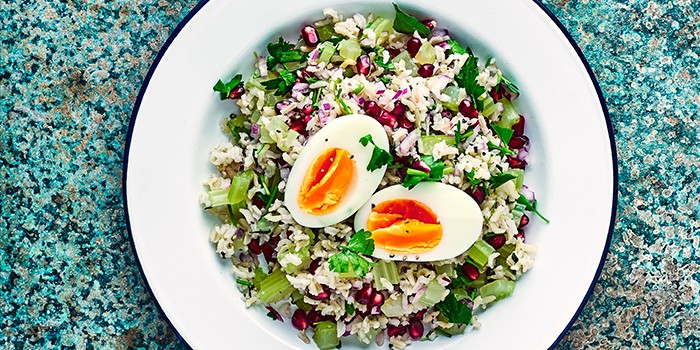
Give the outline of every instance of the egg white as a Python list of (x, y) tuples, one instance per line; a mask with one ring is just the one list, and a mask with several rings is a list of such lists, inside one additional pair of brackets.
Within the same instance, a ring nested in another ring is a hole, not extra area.
[[(287, 180), (284, 201), (286, 207), (296, 222), (303, 226), (315, 228), (333, 225), (348, 218), (360, 208), (371, 196), (379, 185), (386, 171), (386, 165), (374, 171), (368, 171), (367, 166), (371, 158), (374, 146), (370, 144), (364, 146), (359, 142), (360, 138), (370, 134), (375, 144), (384, 150), (389, 151), (389, 143), (387, 135), (382, 125), (374, 119), (368, 116), (359, 114), (341, 116), (331, 121), (310, 138), (294, 163)], [(353, 156), (354, 166), (354, 174), (342, 200), (335, 209), (328, 213), (317, 215), (308, 213), (300, 208), (298, 200), (299, 190), (307, 171), (319, 155), (329, 148), (341, 148), (346, 150)]]
[(370, 199), (356, 214), (354, 221), (354, 230), (366, 229), (367, 219), (373, 207), (384, 201), (402, 198), (415, 200), (421, 202), (430, 208), (436, 215), (443, 229), (442, 239), (434, 249), (423, 253), (406, 254), (400, 253), (391, 253), (380, 247), (376, 246), (372, 256), (385, 260), (428, 261), (435, 261), (453, 258), (463, 253), (476, 242), (480, 235), (483, 224), (483, 218), (480, 207), (469, 195), (457, 188), (443, 183), (433, 182), (422, 182), (410, 190), (400, 185), (391, 186), (377, 192)]

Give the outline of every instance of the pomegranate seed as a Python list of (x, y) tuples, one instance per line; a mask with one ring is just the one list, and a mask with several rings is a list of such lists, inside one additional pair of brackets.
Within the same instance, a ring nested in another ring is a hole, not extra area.
[(266, 205), (266, 203), (257, 195), (255, 195), (252, 199), (253, 204), (260, 209), (264, 208)]
[(518, 228), (518, 233), (514, 236), (517, 238), (523, 239), (522, 240), (524, 243), (525, 241), (525, 236), (524, 231), (521, 227), (519, 230)]
[(371, 296), (368, 305), (372, 307), (379, 306), (383, 305), (384, 301), (384, 296), (381, 292), (377, 291), (375, 291)]
[(310, 294), (308, 295), (311, 299), (318, 300), (323, 300), (327, 299), (330, 295), (330, 291), (327, 286), (323, 286), (323, 291), (322, 291), (317, 295)]
[(256, 239), (251, 240), (248, 245), (248, 248), (251, 253), (255, 255), (262, 253), (262, 251), (259, 243), (259, 239), (256, 238)]
[(399, 103), (397, 102), (394, 107), (394, 108), (391, 112), (394, 116), (399, 117), (404, 116), (406, 111), (406, 107), (401, 103)]
[(459, 105), (458, 109), (461, 114), (466, 117), (472, 119), (474, 119), (478, 117), (478, 111), (474, 108), (470, 102), (467, 102), (467, 100), (463, 100)]
[(274, 316), (274, 319), (279, 321), (284, 322), (283, 318), (277, 310), (270, 306), (265, 306), (266, 308), (269, 312), (268, 316)]
[(486, 239), (486, 242), (490, 245), (495, 249), (500, 249), (505, 243), (506, 239), (504, 235), (496, 235)]
[(399, 118), (399, 125), (403, 128), (407, 129), (409, 132), (413, 130), (415, 128), (415, 124), (407, 119), (405, 116), (401, 116), (403, 117)]
[(281, 114), (281, 111), (291, 104), (292, 103), (288, 100), (282, 100), (284, 101), (277, 102), (275, 105), (275, 111), (279, 114)]
[(523, 169), (527, 166), (527, 162), (524, 160), (519, 159), (510, 155), (506, 156), (506, 160), (509, 164), (511, 168)]
[(239, 99), (245, 91), (243, 85), (244, 84), (240, 84), (236, 86), (229, 92), (228, 97), (230, 99)]
[(366, 305), (369, 303), (371, 298), (372, 298), (374, 290), (371, 284), (366, 284), (359, 290), (355, 293), (355, 299), (359, 304)]
[(371, 68), (370, 61), (368, 55), (363, 55), (359, 56), (356, 63), (357, 65), (358, 73), (361, 75), (368, 75), (370, 72), (370, 66)]
[(305, 134), (306, 130), (306, 123), (301, 119), (297, 119), (299, 120), (292, 121), (289, 125), (289, 129), (293, 130), (301, 134)]
[(307, 318), (307, 320), (310, 325), (314, 325), (324, 319), (323, 316), (314, 309), (313, 309), (308, 313)]
[(306, 44), (306, 45), (311, 47), (316, 46), (319, 42), (319, 37), (316, 28), (310, 25), (308, 25), (302, 28), (302, 37)]
[(525, 214), (524, 213), (520, 220), (519, 227), (520, 228), (522, 228), (528, 225), (530, 220), (529, 221), (529, 217)]
[(435, 28), (437, 24), (435, 20), (429, 19), (425, 19), (427, 20), (422, 21), (423, 24), (427, 26), (431, 30)]
[(370, 116), (375, 118), (379, 117), (382, 111), (382, 108), (378, 106), (376, 102), (372, 101), (366, 101), (364, 105), (365, 112)]
[(500, 87), (500, 85), (497, 86), (490, 90), (489, 94), (495, 102), (497, 102), (503, 97), (502, 90)]
[(512, 149), (520, 149), (524, 147), (530, 139), (526, 136), (517, 136), (519, 137), (514, 137), (509, 141), (508, 146)]
[(273, 259), (274, 247), (268, 242), (264, 242), (260, 247), (261, 251), (265, 258), (268, 263), (273, 261)]
[(280, 236), (278, 235), (272, 235), (274, 236), (270, 236), (269, 240), (268, 238), (268, 243), (269, 243), (274, 247), (276, 247), (280, 240)]
[(426, 78), (431, 77), (434, 73), (434, 65), (432, 64), (425, 64), (418, 68), (418, 73), (421, 77)]
[(390, 58), (393, 58), (401, 52), (399, 49), (391, 48), (389, 48), (385, 49), (389, 52), (390, 56)]
[(514, 130), (513, 137), (515, 137), (522, 136), (524, 133), (525, 119), (521, 114), (520, 117), (517, 123), (513, 125), (512, 129)]
[(302, 108), (302, 113), (307, 116), (311, 115), (314, 112), (314, 108), (309, 103)]
[(306, 312), (300, 309), (297, 309), (293, 314), (291, 320), (293, 326), (297, 329), (302, 331), (308, 328), (309, 327), (309, 323)]
[(416, 159), (411, 163), (411, 167), (418, 170), (424, 171), (429, 173), (431, 170), (429, 166), (427, 164), (422, 161), (418, 159)]
[(375, 118), (383, 125), (386, 126), (393, 128), (397, 125), (396, 117), (392, 114), (383, 110), (382, 109), (379, 116)]
[(422, 310), (421, 310), (417, 312), (416, 311), (415, 317), (418, 319), (422, 319), (426, 310), (424, 309)]
[(406, 49), (412, 58), (416, 55), (420, 48), (422, 44), (420, 40), (417, 38), (412, 38), (410, 39), (409, 39), (406, 45)]
[(469, 190), (471, 189), (466, 190), (466, 193), (470, 195), (477, 203), (477, 204), (481, 204), (485, 199), (486, 194), (484, 189), (481, 187), (476, 187), (475, 189)]
[(387, 325), (387, 334), (389, 337), (393, 337), (400, 336), (406, 333), (406, 327), (402, 325), (396, 326), (391, 325)]
[(307, 82), (308, 79), (314, 76), (314, 74), (308, 71), (306, 67), (297, 71), (297, 74), (301, 81), (302, 82)]
[(465, 276), (471, 281), (477, 280), (480, 274), (480, 273), (477, 267), (469, 263), (467, 263), (462, 266), (462, 272), (463, 270)]
[(415, 340), (420, 339), (423, 335), (424, 331), (424, 327), (422, 323), (419, 319), (415, 318), (414, 318), (409, 321), (408, 329), (408, 333), (411, 338)]
[(308, 272), (311, 274), (315, 274), (315, 273), (317, 269), (320, 265), (320, 259), (316, 259), (312, 261), (311, 262), (308, 268)]

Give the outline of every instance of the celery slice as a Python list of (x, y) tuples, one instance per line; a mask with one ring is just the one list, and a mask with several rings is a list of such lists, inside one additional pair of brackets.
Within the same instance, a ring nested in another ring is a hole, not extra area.
[(520, 203), (515, 203), (514, 208), (513, 206), (512, 213), (513, 219), (517, 226), (518, 225), (519, 225), (521, 219), (524, 214), (525, 209), (526, 209), (525, 205), (524, 205)]
[(335, 53), (336, 52), (335, 45), (334, 45), (330, 42), (325, 42), (321, 45), (320, 49), (321, 51), (318, 60), (319, 62), (323, 62), (327, 64), (330, 62), (331, 58)]
[(517, 111), (513, 105), (511, 101), (506, 98), (503, 98), (498, 101), (502, 103), (504, 109), (498, 122), (496, 123), (500, 126), (510, 128), (518, 122), (520, 117)]
[(254, 173), (252, 169), (249, 169), (242, 172), (237, 173), (232, 179), (228, 194), (228, 200), (230, 205), (236, 204), (245, 200), (249, 188), (254, 176)]
[(458, 301), (466, 299), (469, 299), (470, 295), (467, 293), (465, 289), (461, 288), (456, 288), (458, 289), (451, 289), (451, 292), (455, 297)]
[(519, 192), (522, 186), (523, 182), (524, 174), (524, 170), (522, 169), (513, 168), (509, 170), (505, 173), (515, 176), (514, 182), (516, 190)]
[(373, 272), (374, 274), (374, 285), (376, 289), (381, 289), (380, 278), (384, 278), (388, 280), (392, 284), (398, 284), (399, 282), (398, 270), (394, 261), (386, 260), (380, 260), (375, 263)]
[(356, 37), (351, 39), (345, 39), (339, 42), (338, 49), (340, 56), (347, 60), (351, 60), (355, 61), (359, 57), (362, 52), (362, 50)]
[(489, 117), (494, 114), (497, 110), (497, 108), (493, 99), (488, 94), (484, 94), (482, 99), (481, 97), (478, 99), (483, 100), (483, 107), (482, 114), (487, 117)]
[(509, 296), (513, 293), (515, 286), (515, 282), (506, 280), (496, 280), (482, 286), (479, 290), (480, 294), (482, 298), (490, 296), (496, 297), (496, 300), (499, 300)]
[(289, 282), (286, 277), (286, 274), (281, 270), (275, 270), (260, 283), (260, 287), (258, 291), (258, 298), (262, 303), (267, 304), (281, 300), (291, 295), (291, 294), (295, 289)]
[(210, 207), (215, 207), (219, 206), (226, 205), (229, 203), (228, 199), (228, 195), (229, 189), (218, 189), (220, 190), (215, 190), (208, 192), (208, 198), (210, 203)]
[(439, 284), (436, 280), (432, 280), (432, 281), (428, 283), (425, 293), (421, 297), (418, 301), (421, 305), (428, 307), (432, 307), (443, 299), (443, 296), (446, 288)]
[(456, 142), (454, 137), (445, 135), (427, 135), (421, 137), (418, 141), (418, 149), (421, 154), (426, 155), (432, 155), (433, 149), (435, 145), (443, 141), (449, 146), (455, 146)]
[(392, 60), (396, 66), (399, 61), (403, 61), (404, 63), (405, 70), (410, 70), (411, 72), (411, 76), (418, 76), (418, 68), (411, 58), (408, 52), (406, 51), (402, 51), (402, 52), (395, 56), (393, 60)]
[(262, 268), (258, 267), (256, 267), (254, 271), (253, 283), (255, 290), (260, 290), (261, 286), (261, 282), (266, 279), (268, 275), (264, 272)]
[(394, 299), (388, 298), (381, 307), (381, 311), (388, 317), (399, 317), (407, 313), (402, 304), (402, 299)]
[(444, 274), (449, 277), (453, 278), (457, 276), (455, 268), (453, 264), (444, 264), (446, 265), (441, 265), (436, 267), (436, 272), (439, 274)]
[(442, 106), (454, 112), (458, 112), (460, 102), (459, 98), (460, 94), (460, 89), (458, 86), (450, 85), (445, 88), (442, 93), (450, 97), (449, 101), (442, 101)]
[(320, 350), (327, 350), (332, 349), (339, 345), (340, 341), (337, 334), (337, 326), (335, 322), (329, 321), (322, 321), (315, 324), (315, 333), (312, 338)]
[(432, 44), (431, 45), (429, 41), (425, 41), (421, 46), (415, 56), (415, 58), (421, 65), (430, 63), (434, 63), (436, 60), (436, 53), (434, 48)]
[(327, 41), (336, 35), (334, 28), (334, 23), (330, 23), (325, 25), (316, 27), (317, 32), (319, 37), (319, 40), (323, 42)]
[(467, 252), (468, 256), (477, 264), (479, 268), (483, 268), (488, 262), (489, 256), (495, 252), (492, 246), (483, 240), (477, 240), (474, 244)]

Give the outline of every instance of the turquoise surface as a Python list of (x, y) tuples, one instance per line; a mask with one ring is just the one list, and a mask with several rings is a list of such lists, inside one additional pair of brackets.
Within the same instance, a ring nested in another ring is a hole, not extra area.
[[(131, 110), (146, 72), (170, 33), (195, 5), (196, 1), (80, 1), (58, 2), (44, 0), (28, 2), (0, 1), (0, 113), (3, 122), (0, 131), (0, 348), (184, 348), (146, 290), (130, 246), (121, 199), (122, 159)], [(655, 1), (550, 0), (545, 2), (578, 42), (598, 79), (610, 111), (619, 157), (619, 206), (610, 252), (595, 290), (580, 316), (558, 347), (562, 349), (597, 348), (700, 348), (700, 185), (697, 178), (700, 169), (699, 108), (700, 3), (691, 0)], [(525, 323), (536, 315), (521, 315)]]

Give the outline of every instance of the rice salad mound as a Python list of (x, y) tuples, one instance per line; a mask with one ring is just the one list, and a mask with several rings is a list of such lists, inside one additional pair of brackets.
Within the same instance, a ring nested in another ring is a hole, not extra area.
[[(274, 320), (290, 319), (301, 340), (323, 349), (336, 348), (344, 337), (355, 337), (363, 343), (402, 349), (414, 341), (461, 334), (468, 328), (481, 327), (477, 315), (493, 303), (512, 294), (518, 278), (532, 267), (535, 247), (525, 243), (525, 227), (529, 221), (527, 210), (547, 220), (537, 212), (534, 194), (523, 183), (523, 172), (527, 165), (529, 140), (523, 133), (525, 119), (512, 103), (519, 95), (518, 87), (504, 76), (494, 59), (480, 60), (431, 20), (421, 21), (395, 6), (396, 18), (390, 19), (359, 13), (347, 18), (331, 9), (323, 10), (324, 18), (301, 29), (301, 38), (289, 44), (283, 37), (268, 44), (266, 53), (256, 54), (254, 73), (246, 81), (238, 74), (228, 82), (219, 81), (214, 87), (223, 100), (234, 101), (233, 113), (221, 123), (229, 139), (212, 150), (209, 161), (219, 170), (203, 183), (208, 189), (200, 195), (200, 202), (207, 211), (220, 217), (223, 222), (213, 228), (209, 238), (221, 258), (231, 260), (232, 270), (247, 307), (262, 304)], [(371, 232), (355, 229), (353, 215), (336, 223), (319, 227), (302, 226), (296, 221), (286, 203), (284, 193), (298, 189), (288, 187), (293, 166), (308, 143), (327, 125), (352, 114), (365, 114), (380, 123), (390, 144), (386, 151), (375, 145), (372, 161), (385, 172), (376, 191), (399, 185), (410, 189), (425, 182), (442, 183), (462, 190), (477, 204), (484, 221), (476, 242), (458, 256), (435, 261), (385, 260), (372, 257), (375, 246)]]

